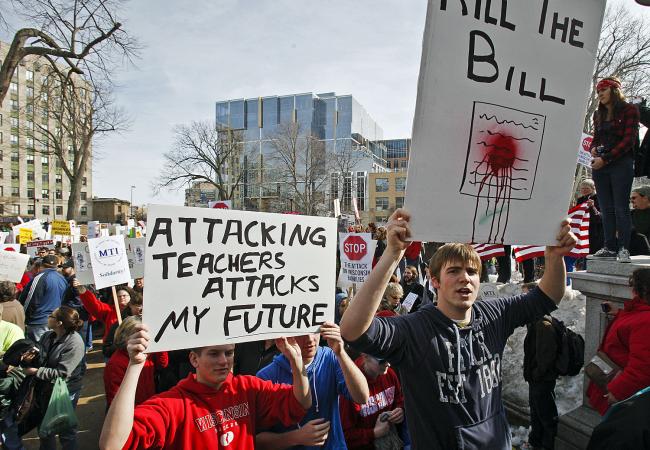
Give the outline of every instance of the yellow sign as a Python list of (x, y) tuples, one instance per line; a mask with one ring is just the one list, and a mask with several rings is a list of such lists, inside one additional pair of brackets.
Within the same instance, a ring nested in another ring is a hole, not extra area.
[(21, 228), (19, 232), (19, 243), (22, 244), (27, 244), (27, 243), (32, 241), (33, 235), (33, 229)]
[(70, 222), (63, 220), (54, 220), (52, 223), (52, 230), (51, 235), (60, 235), (71, 236), (71, 231)]

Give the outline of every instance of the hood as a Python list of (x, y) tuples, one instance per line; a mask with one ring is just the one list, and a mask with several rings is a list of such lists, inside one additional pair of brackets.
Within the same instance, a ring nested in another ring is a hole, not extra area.
[(650, 304), (649, 304), (638, 296), (635, 296), (634, 298), (624, 303), (624, 312), (628, 313), (637, 312), (641, 312), (650, 311)]
[(231, 387), (233, 375), (230, 373), (222, 384), (218, 390), (198, 382), (196, 379), (196, 374), (191, 373), (177, 384), (176, 389), (192, 394), (194, 396), (202, 398), (208, 401), (211, 401), (211, 397), (215, 396), (221, 392), (227, 392)]
[(339, 312), (339, 309), (340, 305), (344, 299), (348, 299), (348, 295), (345, 293), (337, 293), (335, 299), (335, 323), (338, 324), (340, 323), (342, 317)]

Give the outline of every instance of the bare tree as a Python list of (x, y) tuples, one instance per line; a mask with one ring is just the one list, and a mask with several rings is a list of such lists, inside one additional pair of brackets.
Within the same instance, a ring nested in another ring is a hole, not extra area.
[(290, 201), (292, 210), (309, 215), (319, 215), (328, 210), (325, 193), (325, 188), (329, 180), (327, 154), (324, 142), (311, 134), (303, 131), (298, 122), (279, 125), (272, 139), (272, 145), (275, 152), (272, 161), (277, 168), (278, 177), (282, 187), (287, 188), (286, 195)]
[(124, 111), (114, 105), (113, 99), (108, 90), (98, 85), (90, 83), (67, 68), (61, 69), (52, 65), (37, 94), (35, 104), (41, 109), (43, 120), (35, 120), (31, 122), (32, 129), (24, 129), (24, 135), (33, 137), (35, 152), (53, 157), (69, 181), (70, 187), (67, 212), (67, 219), (76, 219), (79, 211), (81, 191), (93, 150), (93, 141), (109, 133), (126, 130), (128, 119)]
[[(66, 65), (70, 72), (81, 75), (99, 84), (104, 84), (109, 80), (112, 69), (118, 61), (125, 58), (129, 60), (136, 56), (139, 49), (136, 41), (124, 31), (117, 15), (123, 6), (124, 0), (91, 0), (77, 1), (55, 0), (11, 0), (17, 17), (34, 26), (20, 29), (15, 33), (7, 55), (0, 69), (0, 103), (5, 99), (12, 77), (18, 64), (29, 55), (44, 57), (52, 64)], [(99, 82), (100, 77), (104, 79)]]
[(189, 125), (180, 125), (175, 128), (175, 139), (172, 150), (164, 154), (165, 162), (160, 176), (154, 183), (153, 187), (155, 192), (159, 192), (163, 189), (174, 189), (189, 183), (200, 182), (208, 183), (217, 189), (220, 200), (232, 200), (235, 193), (240, 185), (244, 172), (241, 168), (240, 159), (243, 153), (242, 144), (242, 133), (238, 131), (217, 131), (214, 124), (210, 122), (193, 122)]
[(599, 105), (595, 86), (601, 78), (608, 76), (617, 76), (622, 82), (624, 91), (628, 97), (644, 97), (650, 94), (650, 22), (645, 16), (635, 16), (624, 6), (607, 8), (603, 22), (595, 67), (592, 78), (592, 87), (584, 120), (584, 132), (593, 132), (592, 115)]
[[(354, 191), (353, 186), (353, 172), (359, 169), (362, 162), (372, 157), (369, 150), (365, 146), (359, 145), (351, 145), (350, 140), (344, 140), (338, 142), (334, 151), (328, 154), (328, 170), (330, 174), (330, 201), (337, 197), (341, 197), (346, 187), (349, 187), (350, 191)], [(344, 195), (341, 204), (341, 209), (343, 213), (353, 212), (351, 203), (348, 199), (354, 197), (354, 192), (350, 192), (350, 198)], [(339, 192), (332, 192), (334, 190)]]

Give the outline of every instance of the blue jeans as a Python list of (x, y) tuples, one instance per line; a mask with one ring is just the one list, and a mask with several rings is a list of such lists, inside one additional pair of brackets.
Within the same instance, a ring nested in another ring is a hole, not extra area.
[(631, 230), (632, 226), (629, 205), (629, 200), (634, 174), (634, 161), (631, 155), (626, 155), (599, 170), (593, 172), (593, 179), (595, 183), (601, 211), (606, 248), (612, 251), (617, 251), (622, 247), (629, 249)]
[[(58, 435), (63, 450), (77, 450), (77, 427), (73, 427)], [(40, 450), (56, 450), (56, 435), (50, 435), (45, 438), (40, 438)], [(80, 394), (80, 389), (69, 393), (73, 408), (76, 409), (77, 404)]]
[(25, 325), (25, 337), (35, 342), (39, 342), (41, 338), (46, 332), (50, 330), (47, 324), (42, 325)]
[(21, 438), (18, 433), (18, 427), (13, 418), (14, 411), (12, 410), (5, 419), (0, 422), (0, 430), (2, 430), (2, 443), (7, 450), (24, 450), (23, 444)]

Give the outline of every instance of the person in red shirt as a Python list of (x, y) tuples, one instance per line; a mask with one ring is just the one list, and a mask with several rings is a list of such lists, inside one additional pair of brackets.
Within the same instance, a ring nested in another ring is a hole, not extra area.
[(218, 345), (192, 349), (189, 356), (191, 364), (196, 370), (196, 374), (191, 374), (170, 390), (156, 396), (135, 407), (135, 399), (139, 376), (143, 369), (147, 357), (145, 353), (150, 341), (148, 326), (139, 323), (127, 344), (129, 363), (121, 385), (108, 411), (100, 437), (99, 445), (102, 450), (151, 448), (182, 449), (223, 449), (234, 450), (255, 449), (255, 427), (268, 427), (279, 422), (287, 426), (300, 421), (312, 402), (307, 375), (302, 359), (300, 348), (293, 338), (276, 338), (276, 345), (289, 361), (292, 369), (293, 385), (276, 384), (246, 375), (232, 376), (235, 345)]
[[(127, 341), (136, 326), (142, 322), (140, 316), (128, 316), (116, 330), (114, 343), (116, 348), (106, 365), (104, 372), (104, 383), (107, 405), (109, 407), (121, 384), (129, 362), (129, 357), (126, 347)], [(146, 360), (139, 378), (135, 398), (135, 405), (142, 403), (156, 394), (155, 375), (156, 369), (161, 369), (168, 366), (169, 360), (167, 352), (158, 352), (150, 355)]]
[(367, 379), (370, 392), (368, 401), (364, 405), (357, 404), (340, 396), (339, 406), (342, 425), (348, 449), (353, 450), (374, 450), (375, 439), (385, 436), (390, 430), (391, 425), (400, 424), (404, 421), (403, 398), (402, 391), (399, 379), (386, 360), (382, 360), (363, 353), (355, 362)]

